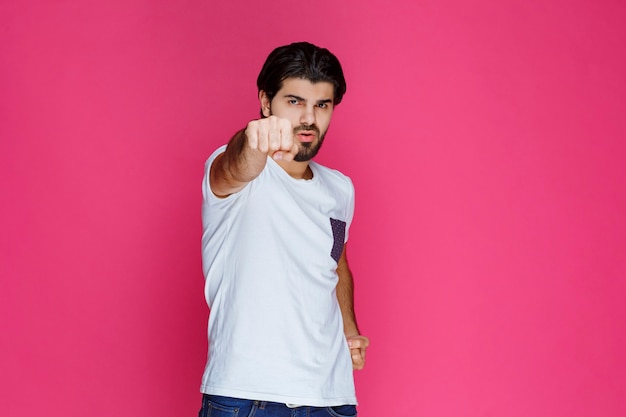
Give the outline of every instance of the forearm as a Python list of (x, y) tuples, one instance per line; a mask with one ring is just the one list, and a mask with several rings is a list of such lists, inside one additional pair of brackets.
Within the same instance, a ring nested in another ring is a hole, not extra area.
[(345, 246), (344, 250), (340, 258), (337, 269), (338, 277), (338, 282), (336, 288), (337, 297), (343, 320), (344, 326), (344, 333), (347, 340), (354, 369), (364, 369), (366, 351), (370, 343), (368, 338), (360, 334), (354, 310), (354, 288), (352, 275), (348, 266)]
[(344, 328), (344, 333), (347, 337), (360, 334), (357, 323), (354, 307), (354, 286), (352, 274), (348, 266), (344, 250), (339, 262), (337, 270), (338, 276), (338, 282), (336, 288), (336, 292), (339, 305), (343, 320)]
[(224, 197), (237, 192), (244, 188), (246, 184), (258, 176), (265, 166), (267, 157), (267, 154), (251, 148), (247, 146), (245, 130), (242, 129), (233, 136), (229, 142), (225, 152), (216, 158), (211, 167), (210, 176), (210, 182), (212, 191), (219, 196)]
[(347, 285), (337, 285), (337, 295), (344, 325), (344, 333), (347, 337), (360, 334), (357, 323), (353, 305), (352, 294), (352, 290), (347, 288)]

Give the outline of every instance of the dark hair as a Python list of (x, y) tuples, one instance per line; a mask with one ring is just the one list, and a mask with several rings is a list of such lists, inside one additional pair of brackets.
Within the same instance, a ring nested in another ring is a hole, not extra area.
[(319, 82), (329, 82), (334, 85), (334, 93), (333, 104), (338, 105), (346, 91), (346, 84), (339, 60), (327, 49), (321, 48), (307, 42), (300, 42), (279, 47), (273, 50), (266, 60), (257, 79), (257, 86), (259, 91), (263, 90), (271, 101), (276, 94), (282, 87), (283, 81), (288, 78), (297, 78), (309, 80), (314, 83)]

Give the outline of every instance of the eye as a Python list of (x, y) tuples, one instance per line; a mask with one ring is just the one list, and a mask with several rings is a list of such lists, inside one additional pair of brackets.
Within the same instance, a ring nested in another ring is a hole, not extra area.
[(289, 104), (296, 105), (298, 104), (298, 100), (294, 99), (289, 99), (288, 102)]
[(319, 102), (318, 107), (324, 109), (328, 107), (328, 103), (320, 103)]

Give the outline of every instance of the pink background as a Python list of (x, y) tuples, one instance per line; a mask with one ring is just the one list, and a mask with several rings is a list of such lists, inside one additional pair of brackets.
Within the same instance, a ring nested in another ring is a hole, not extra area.
[(208, 310), (203, 301), (200, 261), (200, 184), (205, 157), (257, 113), (255, 78), (266, 55), (277, 45), (305, 39), (330, 48), (343, 61), (349, 92), (337, 110), (320, 161), (350, 174), (357, 188), (357, 213), (351, 234), (350, 261), (356, 280), (357, 310), (362, 331), (373, 339), (366, 369), (356, 374), (361, 416), (626, 416), (626, 62), (626, 4), (622, 1), (509, 0), (264, 2), (258, 1), (5, 1), (0, 2), (0, 416), (196, 416), (200, 399), (198, 389), (206, 355), (205, 329)]

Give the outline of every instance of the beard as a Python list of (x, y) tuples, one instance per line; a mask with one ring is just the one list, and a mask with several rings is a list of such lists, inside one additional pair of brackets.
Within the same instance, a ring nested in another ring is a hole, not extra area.
[(326, 133), (322, 134), (317, 126), (313, 124), (311, 125), (306, 125), (304, 124), (294, 128), (294, 137), (296, 137), (299, 132), (304, 131), (312, 131), (315, 135), (315, 139), (311, 142), (301, 142), (299, 145), (299, 149), (298, 153), (294, 157), (294, 161), (301, 162), (309, 161), (310, 160), (317, 155), (323, 143)]

